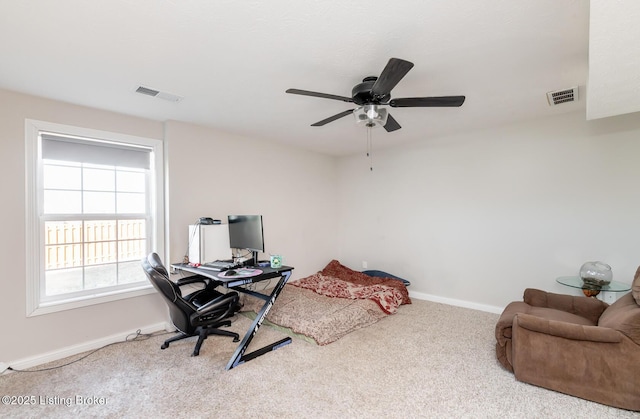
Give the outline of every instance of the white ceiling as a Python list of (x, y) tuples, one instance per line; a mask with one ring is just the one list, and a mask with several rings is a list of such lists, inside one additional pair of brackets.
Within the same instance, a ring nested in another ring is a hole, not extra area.
[[(74, 0), (0, 0), (0, 88), (158, 120), (177, 120), (209, 126), (240, 135), (263, 138), (340, 156), (365, 150), (367, 132), (349, 116), (319, 128), (309, 126), (313, 123), (355, 106), (339, 101), (285, 94), (287, 87), (350, 96), (352, 87), (368, 75), (378, 75), (392, 56), (413, 62), (415, 66), (391, 93), (395, 97), (466, 95), (466, 103), (460, 108), (388, 108), (403, 128), (390, 134), (379, 128), (373, 132), (374, 147), (386, 147), (420, 139), (437, 137), (464, 130), (473, 130), (567, 112), (586, 111), (585, 92), (589, 62), (589, 2), (585, 0), (376, 0), (360, 1), (338, 0), (293, 1), (122, 0), (98, 1)], [(580, 101), (551, 107), (547, 103), (546, 92), (580, 85)], [(177, 104), (133, 92), (139, 84), (185, 98)]]

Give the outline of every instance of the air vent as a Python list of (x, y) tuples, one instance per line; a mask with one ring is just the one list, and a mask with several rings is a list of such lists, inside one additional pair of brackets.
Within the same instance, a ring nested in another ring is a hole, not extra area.
[(140, 93), (146, 95), (155, 97), (156, 96), (160, 93), (159, 91), (141, 86), (139, 86), (136, 90), (137, 93)]
[(143, 86), (139, 86), (135, 91), (138, 93), (162, 99), (173, 102), (177, 102), (182, 101), (183, 97), (169, 93), (163, 92)]
[(555, 106), (564, 103), (578, 101), (578, 86), (571, 88), (549, 92), (547, 94), (547, 98), (550, 106)]

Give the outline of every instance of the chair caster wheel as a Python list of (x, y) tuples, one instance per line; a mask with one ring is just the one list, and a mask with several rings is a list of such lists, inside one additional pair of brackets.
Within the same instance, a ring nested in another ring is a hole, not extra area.
[(241, 340), (239, 338), (235, 338), (234, 337), (233, 342), (238, 342)]
[(166, 344), (161, 345), (161, 347), (159, 347), (163, 350), (166, 349), (169, 345), (165, 343)]

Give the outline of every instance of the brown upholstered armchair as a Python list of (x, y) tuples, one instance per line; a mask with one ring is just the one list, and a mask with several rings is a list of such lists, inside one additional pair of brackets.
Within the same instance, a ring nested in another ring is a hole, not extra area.
[(623, 296), (610, 306), (602, 301), (593, 298), (556, 294), (534, 289), (525, 289), (523, 302), (511, 302), (505, 309), (496, 326), (496, 351), (498, 360), (505, 368), (514, 373), (517, 380), (619, 408), (640, 411), (640, 266), (635, 275), (631, 292)]

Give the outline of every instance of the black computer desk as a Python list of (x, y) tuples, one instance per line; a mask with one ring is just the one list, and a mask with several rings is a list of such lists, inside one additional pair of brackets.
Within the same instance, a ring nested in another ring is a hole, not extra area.
[[(178, 263), (170, 265), (175, 269), (200, 275), (214, 280), (222, 282), (225, 287), (240, 292), (259, 298), (265, 301), (263, 306), (235, 351), (225, 369), (228, 370), (257, 357), (291, 343), (292, 339), (288, 337), (246, 354), (245, 353), (250, 343), (285, 285), (290, 278), (293, 267), (283, 266), (279, 268), (263, 267), (255, 267), (263, 271), (261, 274), (249, 277), (241, 277), (235, 278), (231, 277), (225, 278), (217, 275), (222, 273), (181, 263)], [(241, 287), (244, 285), (268, 280), (276, 277), (281, 277), (270, 295), (263, 294)]]

